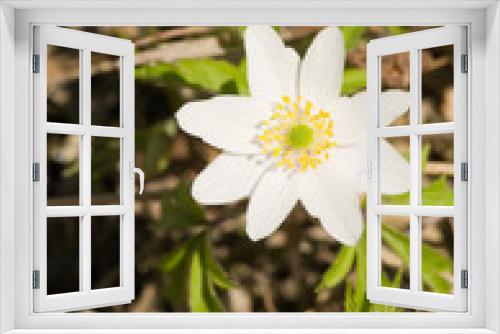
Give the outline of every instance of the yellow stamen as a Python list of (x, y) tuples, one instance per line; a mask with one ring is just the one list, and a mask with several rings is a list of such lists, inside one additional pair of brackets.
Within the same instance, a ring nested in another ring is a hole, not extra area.
[(260, 145), (264, 154), (269, 155), (275, 159), (277, 165), (281, 168), (300, 171), (317, 168), (318, 165), (329, 159), (329, 149), (337, 144), (333, 141), (334, 133), (334, 124), (330, 113), (322, 109), (315, 112), (313, 103), (300, 97), (293, 100), (288, 96), (283, 96), (280, 102), (275, 104), (275, 108), (270, 118), (260, 123), (263, 128), (261, 134), (257, 136), (257, 140)]

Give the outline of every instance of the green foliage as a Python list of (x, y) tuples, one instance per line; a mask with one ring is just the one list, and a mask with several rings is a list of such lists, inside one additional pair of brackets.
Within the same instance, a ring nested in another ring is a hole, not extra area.
[[(219, 312), (224, 310), (217, 295), (215, 285), (221, 289), (231, 289), (235, 285), (230, 281), (220, 265), (213, 256), (209, 235), (209, 229), (206, 225), (206, 221), (204, 212), (191, 196), (189, 185), (185, 182), (180, 182), (178, 186), (163, 198), (163, 208), (162, 223), (177, 228), (188, 228), (193, 227), (202, 228), (201, 232), (191, 237), (177, 248), (169, 253), (161, 262), (160, 271), (168, 274), (164, 293), (174, 306), (180, 309), (187, 307), (193, 312)], [(187, 301), (186, 305), (181, 301)]]
[(316, 292), (325, 288), (332, 288), (339, 284), (345, 277), (349, 272), (355, 260), (356, 251), (356, 247), (350, 247), (342, 245), (335, 259), (332, 263), (327, 271), (323, 274), (321, 282), (317, 285)]
[(215, 293), (213, 283), (209, 280), (209, 276), (207, 274), (205, 256), (205, 247), (197, 245), (199, 246), (194, 250), (191, 258), (191, 262), (189, 280), (189, 304), (191, 312), (219, 312), (223, 311), (222, 305)]
[[(422, 189), (422, 204), (425, 205), (453, 206), (454, 200), (454, 193), (452, 188), (448, 185), (447, 180), (445, 175), (441, 175), (439, 178), (432, 182), (426, 187)], [(396, 195), (383, 195), (384, 203), (395, 205), (408, 205), (410, 197), (409, 191), (405, 193)]]
[[(447, 293), (451, 290), (451, 284), (441, 275), (445, 272), (452, 271), (452, 261), (447, 257), (438, 252), (428, 245), (422, 244), (422, 281), (429, 286), (434, 292)], [(401, 258), (406, 266), (409, 267), (410, 259), (410, 242), (408, 236), (384, 224), (382, 227), (382, 238), (387, 245)]]
[(210, 91), (214, 93), (248, 95), (248, 86), (246, 78), (246, 61), (242, 60), (238, 66), (224, 60), (216, 60), (208, 58), (200, 58), (198, 59), (181, 59), (172, 64), (168, 63), (161, 63), (153, 65), (145, 65), (137, 68), (135, 74), (136, 78), (140, 79), (153, 80), (161, 82), (166, 86), (176, 82), (192, 86)]
[(208, 238), (205, 238), (204, 247), (203, 249), (204, 253), (204, 263), (207, 270), (208, 275), (210, 279), (214, 284), (223, 289), (228, 289), (236, 287), (228, 278), (226, 274), (223, 270), (221, 266), (216, 261), (212, 254), (212, 252)]
[[(422, 205), (430, 205), (453, 206), (454, 200), (454, 194), (453, 189), (449, 186), (445, 175), (441, 175), (441, 176), (422, 189)], [(406, 192), (398, 195), (383, 195), (383, 199), (384, 203), (394, 205), (408, 205), (410, 200), (410, 193)], [(421, 169), (425, 171), (431, 149), (431, 145), (427, 144), (422, 147), (421, 156), (422, 154), (422, 162)], [(405, 157), (408, 161), (409, 161), (409, 157)]]
[(163, 198), (162, 205), (163, 214), (162, 215), (161, 223), (180, 228), (196, 225), (202, 225), (205, 221), (205, 215), (203, 210), (192, 198), (189, 185), (185, 182), (181, 181), (174, 190), (165, 194)]
[[(165, 288), (165, 294), (170, 301), (179, 308), (188, 307), (193, 312), (219, 312), (223, 311), (222, 305), (217, 295), (215, 285), (222, 289), (230, 289), (234, 286), (213, 256), (210, 246), (210, 242), (207, 230), (203, 231), (184, 242), (181, 246), (167, 255), (163, 260), (159, 270), (167, 274), (167, 282)], [(182, 305), (182, 301), (187, 301), (187, 305)]]
[(423, 189), (422, 194), (422, 205), (433, 205), (448, 206), (452, 206), (454, 202), (454, 194), (453, 189), (450, 188), (447, 182), (447, 179), (445, 175), (443, 175), (433, 182), (427, 187)]
[[(328, 270), (324, 273), (321, 282), (317, 285), (317, 290), (325, 288), (332, 288), (345, 280), (344, 310), (347, 312), (395, 312), (403, 310), (393, 306), (370, 304), (366, 297), (366, 281), (367, 277), (366, 268), (366, 232), (364, 232), (358, 243), (355, 247), (347, 247), (343, 246), (337, 257)], [(452, 270), (452, 261), (428, 245), (422, 244), (422, 275), (423, 283), (429, 286), (432, 291), (440, 293), (449, 293), (451, 289), (451, 284), (443, 276), (443, 274)], [(410, 254), (409, 253), (409, 240), (408, 236), (386, 225), (382, 225), (382, 238), (389, 248), (397, 254), (403, 261), (405, 268), (409, 267)], [(403, 267), (398, 270), (392, 282), (388, 277), (386, 272), (382, 271), (382, 280), (383, 286), (397, 288), (401, 286)], [(355, 279), (354, 286), (348, 275), (354, 269)]]
[(346, 68), (344, 71), (341, 93), (343, 95), (348, 95), (346, 96), (352, 95), (366, 88), (366, 70), (361, 68)]
[(168, 254), (162, 262), (161, 271), (166, 272), (172, 272), (177, 268), (182, 265), (183, 262), (192, 250), (193, 243), (197, 239), (193, 238), (187, 242), (183, 243), (180, 247)]
[[(399, 288), (401, 285), (403, 271), (400, 267), (395, 276), (393, 281), (390, 280), (385, 271), (381, 271), (381, 277), (383, 287)], [(401, 310), (401, 309), (394, 306), (379, 304), (369, 304), (369, 312), (397, 312)]]
[(353, 312), (356, 308), (356, 306), (354, 300), (354, 295), (353, 286), (350, 280), (348, 279), (347, 278), (346, 282), (344, 300), (344, 308), (345, 312)]
[(144, 153), (144, 158), (143, 167), (146, 175), (150, 178), (163, 174), (170, 165), (170, 154), (171, 140), (177, 133), (177, 123), (173, 117), (159, 122), (148, 128), (140, 128), (136, 130), (136, 141), (137, 149)]
[[(352, 312), (395, 312), (403, 310), (393, 306), (370, 304), (366, 297), (366, 239), (365, 232), (355, 247), (342, 246), (337, 256), (329, 268), (323, 275), (321, 280), (316, 289), (317, 291), (326, 288), (333, 288), (345, 280), (345, 296), (344, 305), (345, 311)], [(449, 293), (451, 289), (451, 283), (442, 275), (453, 270), (452, 260), (428, 245), (422, 243), (422, 282), (429, 287), (431, 291), (442, 293)], [(402, 259), (405, 267), (409, 268), (410, 254), (410, 243), (408, 235), (401, 232), (384, 224), (382, 228), (382, 239), (392, 251)], [(424, 204), (440, 205), (453, 206), (453, 193), (446, 181), (446, 177), (442, 176), (422, 190), (422, 199)], [(399, 268), (393, 281), (389, 280), (386, 273), (382, 270), (382, 281), (384, 286), (397, 288), (401, 286), (403, 268)], [(400, 195), (384, 196), (392, 204), (409, 204), (409, 192)], [(424, 168), (430, 148), (424, 147), (423, 152), (423, 158)], [(348, 275), (353, 269), (355, 273), (355, 285), (348, 279)]]
[(387, 27), (389, 36), (392, 36), (402, 34), (408, 32), (408, 28), (403, 26), (389, 26)]
[(359, 45), (364, 41), (363, 37), (367, 30), (367, 27), (359, 26), (342, 26), (344, 27), (340, 27), (340, 29), (344, 37), (344, 41), (345, 47), (348, 51), (349, 50)]
[(354, 301), (353, 305), (355, 311), (366, 311), (368, 304), (366, 297), (367, 279), (366, 259), (367, 255), (366, 248), (366, 230), (362, 236), (356, 247), (356, 268), (355, 284), (356, 284), (353, 297), (354, 297)]
[(347, 278), (346, 281), (346, 286), (344, 306), (344, 310), (347, 312), (363, 312), (368, 311), (369, 303), (366, 297), (366, 230), (362, 235), (357, 245), (353, 248), (355, 251), (355, 283), (353, 287), (352, 282)]

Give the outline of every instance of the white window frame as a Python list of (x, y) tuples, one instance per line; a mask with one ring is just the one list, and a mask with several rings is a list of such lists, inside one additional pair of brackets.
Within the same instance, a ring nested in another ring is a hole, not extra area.
[[(367, 298), (372, 302), (428, 310), (443, 310), (463, 312), (467, 310), (467, 289), (462, 286), (463, 272), (467, 272), (467, 189), (468, 181), (461, 178), (461, 163), (467, 163), (467, 82), (468, 72), (463, 69), (468, 67), (467, 46), (467, 26), (448, 26), (378, 39), (370, 41), (367, 47), (367, 80), (370, 110), (368, 126), (368, 165), (370, 169), (368, 178), (367, 207), (367, 280)], [(447, 45), (453, 46), (453, 95), (454, 121), (448, 122), (422, 124), (422, 95), (421, 91), (422, 79), (422, 50)], [(422, 289), (422, 241), (421, 237), (422, 219), (424, 217), (451, 217), (453, 221), (453, 291), (449, 294), (427, 292)], [(454, 193), (454, 206), (427, 206), (421, 204), (422, 174), (421, 139), (423, 135), (435, 135), (438, 134), (449, 134), (453, 135)], [(410, 259), (409, 264), (410, 287), (406, 289), (384, 287), (381, 283), (381, 255), (382, 240), (381, 231), (382, 217), (391, 215), (402, 216), (409, 218)], [(380, 98), (382, 92), (381, 85), (381, 57), (403, 53), (409, 53), (410, 90), (409, 124), (401, 126), (388, 126), (380, 121), (383, 116)], [(381, 177), (380, 144), (382, 140), (402, 136), (408, 138), (410, 146), (409, 180), (410, 186), (410, 203), (406, 205), (385, 205), (381, 203)]]
[[(134, 240), (135, 202), (134, 191), (134, 158), (135, 152), (134, 137), (135, 133), (134, 122), (134, 45), (127, 40), (51, 26), (35, 26), (33, 40), (34, 53), (40, 58), (38, 72), (33, 75), (34, 94), (33, 111), (33, 122), (34, 138), (33, 145), (34, 163), (38, 164), (38, 181), (33, 183), (34, 206), (33, 222), (34, 236), (33, 268), (37, 276), (38, 288), (34, 289), (34, 312), (59, 311), (68, 311), (128, 303), (134, 298)], [(47, 122), (47, 49), (50, 45), (79, 50), (79, 124)], [(48, 219), (54, 217), (77, 217), (79, 221), (79, 291), (47, 295), (47, 229)], [(47, 147), (46, 143), (48, 134), (79, 135), (79, 205), (71, 206), (47, 206)], [(116, 56), (119, 60), (120, 84), (119, 113), (120, 125), (115, 127), (93, 125), (91, 118), (91, 58), (93, 52)], [(119, 286), (101, 289), (92, 289), (91, 284), (91, 237), (92, 216), (119, 216), (119, 246)], [(91, 182), (91, 141), (94, 137), (118, 139), (120, 143), (119, 192), (119, 203), (115, 205), (92, 205)]]
[[(500, 333), (500, 259), (500, 229), (497, 223), (500, 219), (500, 180), (498, 176), (500, 151), (500, 93), (500, 10), (497, 1), (469, 0), (459, 1), (438, 0), (432, 1), (400, 0), (274, 1), (246, 0), (229, 2), (218, 0), (162, 1), (147, 0), (111, 1), (8, 0), (0, 2), (0, 271), (0, 333), (85, 333), (97, 328), (99, 333), (144, 333), (147, 329), (156, 329), (155, 333), (172, 333), (181, 327), (195, 332), (260, 333), (389, 333), (415, 333), (417, 327), (419, 333)], [(294, 314), (91, 314), (33, 313), (31, 282), (32, 226), (33, 215), (31, 202), (26, 200), (31, 192), (32, 132), (30, 57), (32, 26), (38, 24), (75, 25), (239, 25), (260, 23), (282, 25), (404, 25), (468, 24), (470, 28), (469, 42), (471, 55), (468, 132), (470, 136), (468, 144), (470, 171), (468, 223), (468, 247), (470, 268), (467, 313), (399, 314), (310, 313)]]

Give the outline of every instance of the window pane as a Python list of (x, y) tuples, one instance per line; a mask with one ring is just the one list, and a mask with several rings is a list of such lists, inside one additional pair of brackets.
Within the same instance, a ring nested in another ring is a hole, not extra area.
[(421, 117), (421, 123), (449, 122), (454, 120), (453, 99), (454, 70), (453, 45), (448, 45), (427, 49), (421, 50), (421, 69), (422, 73), (421, 84), (422, 95), (421, 108), (422, 112)]
[(79, 97), (80, 55), (80, 50), (57, 46), (47, 45), (47, 122), (73, 123), (77, 124), (80, 120), (79, 103)]
[(380, 85), (382, 94), (380, 101), (379, 127), (388, 126), (409, 125), (409, 109), (398, 117), (395, 112), (399, 111), (384, 103), (384, 99), (383, 92), (394, 90), (409, 92), (410, 70), (410, 52), (406, 52), (396, 54), (381, 56), (381, 81)]
[(381, 286), (386, 287), (409, 289), (409, 270), (410, 252), (409, 229), (409, 216), (380, 216), (382, 242), (381, 253)]
[(440, 135), (426, 135), (421, 137), (423, 162), (421, 205), (442, 206), (454, 206), (454, 200), (453, 185), (454, 179), (453, 138), (453, 134), (444, 134)]
[(91, 121), (92, 125), (108, 126), (112, 126), (116, 127), (120, 126), (120, 57), (111, 55), (92, 52), (91, 57), (92, 71), (91, 88)]
[(80, 136), (73, 135), (51, 134), (47, 134), (47, 205), (80, 205), (79, 194), (79, 165), (80, 143)]
[(404, 188), (404, 184), (408, 186), (410, 177), (409, 172), (409, 168), (397, 168), (394, 166), (401, 166), (394, 161), (400, 161), (401, 158), (409, 162), (409, 158), (410, 142), (409, 137), (392, 137), (390, 138), (380, 139), (379, 144), (380, 153), (379, 162), (381, 204), (396, 205), (409, 205), (410, 201), (409, 192), (399, 193), (400, 189)]
[(66, 217), (62, 218), (47, 218), (47, 294), (55, 294), (79, 291), (79, 217)]
[(434, 217), (421, 217), (422, 239), (422, 278), (423, 282), (422, 291), (453, 294), (453, 257), (454, 237), (453, 218), (445, 217), (438, 218)]
[(91, 141), (92, 149), (92, 179), (91, 190), (92, 194), (91, 205), (120, 204), (120, 138), (92, 137)]
[(91, 289), (97, 289), (115, 287), (120, 286), (120, 216), (95, 216), (91, 218), (91, 261), (92, 265), (91, 270)]

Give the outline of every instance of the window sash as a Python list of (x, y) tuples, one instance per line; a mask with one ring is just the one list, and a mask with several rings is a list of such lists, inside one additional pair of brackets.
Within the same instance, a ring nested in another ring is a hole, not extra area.
[[(127, 303), (134, 298), (134, 177), (129, 170), (134, 164), (134, 46), (130, 41), (63, 28), (42, 26), (35, 28), (34, 43), (34, 53), (40, 56), (40, 73), (34, 75), (34, 161), (40, 164), (40, 181), (33, 184), (34, 200), (34, 253), (33, 270), (40, 270), (40, 289), (34, 289), (34, 312), (57, 311), (71, 311)], [(52, 45), (80, 50), (79, 124), (71, 124), (47, 122), (47, 45)], [(48, 217), (79, 217), (79, 291), (75, 292), (47, 295), (47, 221)], [(47, 134), (80, 135), (79, 170), (80, 178), (79, 193), (80, 203), (76, 206), (47, 206), (47, 146), (46, 142)], [(91, 290), (91, 216), (104, 216), (120, 216), (120, 287)], [(108, 54), (120, 57), (120, 127), (112, 127), (91, 125), (91, 52)], [(95, 137), (120, 138), (120, 205), (91, 205), (91, 138)]]
[[(466, 54), (466, 27), (450, 26), (369, 41), (367, 52), (367, 83), (371, 111), (369, 116), (368, 159), (371, 170), (368, 182), (367, 205), (367, 233), (368, 265), (367, 269), (368, 281), (367, 295), (370, 300), (377, 303), (430, 310), (449, 311), (467, 311), (467, 290), (461, 288), (461, 270), (467, 270), (467, 182), (461, 181), (460, 162), (467, 162), (467, 128), (466, 124), (467, 96), (467, 75), (461, 72), (461, 55)], [(446, 45), (454, 45), (454, 121), (445, 123), (419, 124), (419, 116), (421, 111), (420, 94), (421, 67), (420, 50)], [(453, 294), (449, 295), (419, 291), (422, 284), (421, 261), (421, 216), (432, 217), (454, 217), (454, 245)], [(446, 207), (420, 206), (421, 175), (420, 136), (426, 134), (445, 134), (454, 133), (454, 206)], [(380, 63), (380, 56), (410, 51), (410, 125), (406, 126), (383, 127), (379, 125)], [(404, 215), (410, 217), (410, 290), (381, 287), (380, 281), (381, 273), (381, 234), (380, 217), (384, 214)], [(379, 155), (379, 139), (397, 136), (410, 136), (410, 204), (406, 206), (385, 205), (379, 204), (380, 192)]]

